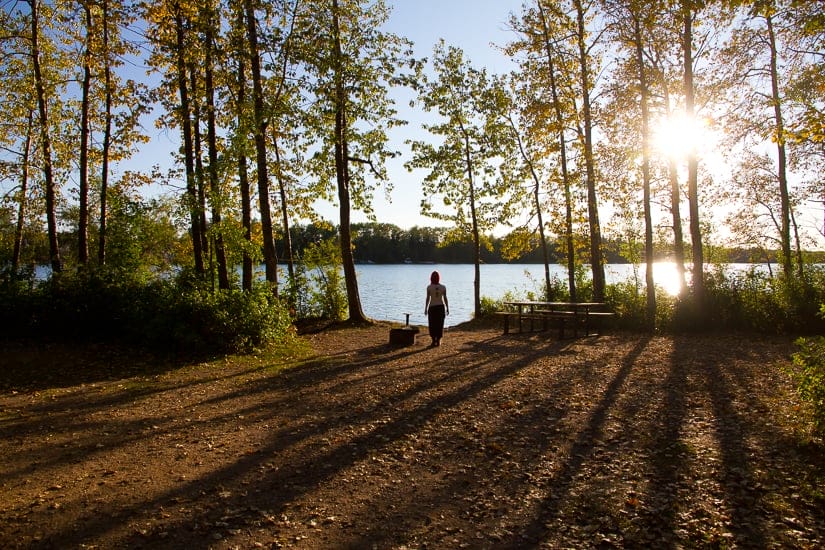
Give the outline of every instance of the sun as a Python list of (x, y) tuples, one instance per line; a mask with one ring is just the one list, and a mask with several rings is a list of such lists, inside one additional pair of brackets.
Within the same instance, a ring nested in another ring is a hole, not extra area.
[(654, 124), (653, 136), (653, 150), (672, 160), (678, 160), (686, 158), (691, 153), (712, 150), (714, 139), (707, 120), (694, 117), (689, 117), (682, 112), (659, 120), (658, 124)]

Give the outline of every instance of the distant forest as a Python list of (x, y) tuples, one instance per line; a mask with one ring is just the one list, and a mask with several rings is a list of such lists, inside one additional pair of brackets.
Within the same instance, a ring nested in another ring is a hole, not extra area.
[[(469, 236), (465, 239), (456, 238), (455, 233), (447, 228), (429, 227), (415, 227), (408, 229), (385, 223), (361, 223), (352, 225), (354, 256), (357, 263), (391, 264), (408, 262), (417, 263), (473, 263), (473, 243)], [(512, 259), (505, 257), (506, 242), (509, 236), (497, 237), (490, 235), (486, 237), (490, 248), (482, 247), (482, 261), (486, 263), (510, 263), (543, 264), (543, 255), (537, 238), (528, 252)], [(295, 258), (300, 258), (307, 244), (338, 238), (338, 228), (330, 225), (309, 224), (290, 228)], [(760, 263), (777, 261), (777, 251), (753, 249), (727, 249), (717, 248), (707, 255), (713, 263)], [(603, 244), (606, 263), (628, 263), (632, 261), (619, 251), (629, 248), (627, 244), (605, 239)], [(551, 263), (564, 263), (564, 252), (551, 242), (549, 253)], [(276, 241), (278, 256), (282, 261), (286, 256), (283, 239), (279, 237)], [(825, 261), (825, 252), (815, 252), (811, 261), (819, 263)], [(665, 260), (670, 257), (664, 244), (661, 252), (656, 254), (656, 260)], [(586, 251), (582, 249), (582, 257), (586, 256)]]

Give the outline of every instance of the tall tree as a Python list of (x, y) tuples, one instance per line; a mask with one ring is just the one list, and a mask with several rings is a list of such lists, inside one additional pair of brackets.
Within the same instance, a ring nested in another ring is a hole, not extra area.
[[(500, 89), (484, 70), (475, 69), (464, 57), (463, 51), (452, 46), (447, 47), (442, 40), (434, 49), (433, 64), (436, 77), (424, 85), (419, 99), (426, 110), (437, 112), (442, 121), (424, 125), (425, 129), (439, 138), (439, 145), (420, 140), (412, 142), (413, 157), (407, 164), (408, 169), (423, 168), (431, 170), (424, 180), (424, 198), (421, 211), (426, 215), (454, 223), (460, 235), (469, 235), (473, 241), (474, 271), (474, 310), (477, 317), (481, 312), (480, 289), (481, 248), (484, 234), (500, 222), (510, 217), (510, 182), (500, 176), (498, 162), (514, 156), (502, 148), (510, 141), (512, 134), (509, 125), (502, 116), (502, 107), (499, 97)], [(438, 196), (449, 212), (444, 212), (433, 202)]]
[(603, 257), (601, 248), (602, 242), (598, 203), (596, 161), (593, 150), (593, 135), (594, 129), (593, 108), (593, 44), (588, 42), (589, 32), (585, 21), (591, 16), (582, 0), (573, 0), (576, 17), (576, 27), (575, 38), (578, 48), (578, 53), (582, 118), (581, 123), (582, 127), (581, 132), (583, 160), (585, 167), (585, 176), (587, 191), (588, 217), (590, 233), (590, 256), (593, 284), (593, 300), (598, 301), (604, 300), (606, 283)]
[[(790, 277), (794, 275), (791, 240), (791, 200), (788, 178), (788, 168), (787, 133), (785, 127), (785, 116), (786, 103), (782, 87), (784, 75), (780, 73), (781, 55), (779, 33), (776, 23), (783, 18), (778, 11), (780, 2), (769, 0), (760, 0), (747, 7), (747, 16), (734, 33), (728, 50), (735, 62), (736, 78), (746, 84), (742, 97), (748, 99), (734, 107), (737, 111), (741, 110), (745, 113), (735, 117), (740, 122), (740, 135), (754, 147), (756, 139), (775, 143), (776, 157), (775, 178), (779, 203), (778, 215), (780, 221), (779, 234), (780, 256), (784, 275)], [(794, 55), (789, 53), (784, 66), (794, 65), (790, 59)], [(770, 120), (770, 124), (762, 124), (761, 120)]]
[(632, 43), (634, 47), (635, 62), (638, 73), (639, 99), (641, 115), (641, 121), (643, 202), (645, 226), (646, 296), (646, 325), (649, 330), (655, 329), (656, 307), (656, 295), (653, 272), (654, 255), (653, 250), (653, 229), (651, 209), (651, 201), (650, 114), (649, 102), (651, 93), (649, 87), (646, 66), (643, 51), (644, 49), (641, 16), (636, 6), (631, 6), (627, 11), (632, 23)]
[(252, 81), (254, 130), (253, 128), (256, 157), (256, 166), (263, 245), (266, 280), (271, 285), (273, 292), (277, 295), (278, 274), (277, 255), (275, 247), (270, 199), (266, 135), (268, 122), (265, 111), (263, 92), (263, 77), (261, 65), (261, 52), (258, 36), (258, 24), (255, 13), (255, 4), (253, 0), (244, 0), (247, 43), (248, 48)]
[(47, 92), (48, 84), (41, 62), (41, 25), (40, 21), (42, 5), (38, 0), (27, 0), (30, 7), (30, 29), (31, 33), (29, 37), (30, 51), (39, 118), (39, 138), (43, 169), (50, 262), (52, 272), (56, 274), (60, 273), (63, 267), (58, 240), (57, 220), (56, 211), (57, 183), (54, 176), (52, 152), (52, 145)]
[(222, 218), (223, 218), (223, 194), (220, 188), (219, 177), (218, 144), (215, 97), (216, 93), (214, 78), (214, 59), (216, 52), (215, 28), (219, 27), (219, 19), (216, 9), (210, 3), (203, 7), (200, 20), (202, 25), (204, 52), (204, 92), (206, 99), (207, 123), (208, 185), (210, 197), (212, 223), (211, 228), (212, 238), (217, 265), (219, 288), (226, 289), (230, 287), (226, 254), (224, 246)]
[(104, 111), (103, 134), (101, 158), (101, 172), (99, 198), (99, 219), (98, 248), (97, 255), (99, 264), (104, 266), (106, 254), (106, 234), (109, 178), (109, 163), (111, 156), (111, 152), (113, 117), (113, 106), (115, 93), (113, 84), (111, 54), (110, 17), (109, 0), (101, 0), (103, 74), (104, 98)]
[[(572, 97), (570, 82), (569, 60), (575, 57), (570, 48), (570, 41), (575, 23), (559, 3), (537, 0), (534, 8), (526, 8), (520, 18), (511, 17), (511, 25), (519, 34), (519, 39), (508, 45), (507, 52), (511, 55), (518, 56), (522, 81), (525, 89), (524, 97), (531, 102), (524, 113), (530, 120), (527, 132), (535, 140), (549, 141), (543, 147), (556, 158), (557, 174), (547, 174), (553, 181), (544, 182), (551, 191), (556, 180), (560, 184), (563, 195), (563, 244), (566, 254), (569, 293), (571, 300), (577, 301), (577, 294), (575, 277), (576, 259), (576, 248), (574, 234), (573, 176), (568, 159), (567, 121), (572, 118), (575, 102)], [(551, 145), (554, 138), (557, 145)]]
[(91, 99), (90, 95), (91, 79), (91, 69), (93, 53), (93, 43), (96, 31), (93, 21), (91, 5), (87, 2), (80, 2), (84, 17), (85, 31), (85, 41), (82, 59), (81, 104), (79, 163), (79, 208), (78, 231), (78, 262), (82, 266), (88, 262), (88, 211), (89, 186), (88, 182), (89, 170), (89, 145), (90, 135), (89, 112)]
[[(367, 2), (363, 0), (328, 0), (315, 6), (312, 20), (304, 35), (314, 37), (314, 45), (302, 53), (312, 74), (310, 89), (315, 106), (311, 113), (311, 131), (317, 131), (321, 138), (321, 147), (314, 159), (315, 172), (325, 183), (334, 179), (339, 211), (339, 237), (350, 321), (361, 322), (368, 320), (361, 306), (354, 261), (351, 228), (351, 211), (354, 206), (371, 216), (374, 186), (370, 180), (383, 181), (388, 191), (392, 188), (386, 177), (384, 166), (386, 160), (399, 154), (388, 148), (387, 129), (404, 123), (398, 119), (389, 92), (391, 86), (409, 84), (419, 65), (413, 58), (408, 41), (381, 30), (389, 15), (389, 9), (383, 0)], [(329, 158), (335, 159), (330, 172)]]
[[(688, 170), (687, 180), (688, 192), (689, 220), (692, 243), (692, 289), (694, 301), (698, 309), (702, 312), (705, 304), (704, 253), (702, 239), (702, 230), (700, 221), (698, 184), (699, 162), (695, 144), (688, 152), (687, 166)], [(693, 47), (694, 49), (693, 31), (694, 19), (697, 15), (700, 2), (692, 0), (681, 0), (680, 10), (683, 27), (681, 38), (681, 44), (683, 56), (683, 93), (685, 100), (685, 116), (688, 121), (693, 121), (696, 116)]]
[(114, 163), (132, 156), (140, 145), (148, 142), (148, 137), (143, 133), (141, 119), (152, 107), (146, 96), (147, 85), (118, 73), (131, 56), (139, 55), (141, 45), (124, 38), (124, 31), (136, 22), (136, 7), (131, 3), (112, 0), (100, 0), (96, 5), (99, 10), (99, 19), (96, 55), (94, 59), (97, 75), (97, 89), (95, 93), (98, 103), (102, 103), (102, 120), (98, 120), (96, 129), (101, 133), (100, 151), (96, 153), (100, 160), (100, 172), (98, 240), (97, 258), (100, 265), (104, 264), (106, 257), (108, 196), (112, 167)]
[[(651, 184), (652, 180), (651, 135), (651, 99), (653, 94), (646, 53), (651, 51), (648, 46), (650, 33), (656, 20), (656, 12), (648, 2), (643, 6), (634, 0), (607, 0), (604, 5), (614, 41), (624, 53), (625, 62), (619, 63), (615, 75), (615, 87), (625, 94), (629, 93), (634, 96), (632, 100), (638, 106), (631, 111), (631, 116), (638, 119), (638, 124), (630, 123), (629, 127), (634, 136), (631, 140), (636, 153), (633, 163), (640, 165), (642, 190), (642, 206), (644, 222), (644, 233), (646, 300), (646, 313), (645, 320), (646, 328), (651, 331), (655, 329), (656, 308), (656, 293), (653, 272), (654, 256)], [(623, 78), (621, 72), (626, 65), (627, 79)], [(630, 169), (637, 172), (637, 166)]]
[(232, 149), (237, 160), (238, 180), (238, 186), (240, 191), (243, 240), (242, 253), (242, 289), (247, 292), (252, 291), (253, 275), (252, 230), (252, 203), (248, 169), (248, 161), (247, 148), (250, 134), (248, 120), (247, 90), (248, 86), (247, 75), (247, 62), (250, 52), (246, 45), (245, 34), (245, 17), (244, 6), (238, 4), (235, 9), (233, 34), (233, 55), (236, 65), (235, 110), (236, 127), (232, 139)]

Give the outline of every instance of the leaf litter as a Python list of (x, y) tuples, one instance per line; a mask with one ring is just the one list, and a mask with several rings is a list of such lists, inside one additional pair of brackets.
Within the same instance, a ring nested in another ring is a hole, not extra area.
[[(118, 366), (95, 360), (92, 370), (101, 375), (72, 381), (21, 383), (19, 369), (0, 392), (0, 491), (0, 546), (7, 548), (97, 547), (106, 548), (507, 548), (526, 547), (627, 548), (644, 546), (817, 548), (825, 545), (825, 465), (821, 443), (806, 441), (793, 422), (799, 411), (791, 383), (781, 369), (794, 349), (790, 338), (737, 335), (650, 336), (620, 332), (561, 342), (548, 333), (502, 335), (499, 327), (451, 327), (440, 348), (428, 348), (423, 341), (403, 349), (387, 345), (388, 325), (370, 327), (335, 329), (306, 336), (315, 352), (287, 370), (276, 369), (263, 358), (236, 357), (185, 368), (157, 369), (152, 376), (112, 376)], [(91, 351), (47, 348), (49, 380), (58, 380), (61, 368), (79, 369)], [(30, 365), (38, 352), (14, 346)], [(129, 359), (106, 353), (108, 360), (121, 363)], [(63, 367), (53, 354), (72, 358)]]

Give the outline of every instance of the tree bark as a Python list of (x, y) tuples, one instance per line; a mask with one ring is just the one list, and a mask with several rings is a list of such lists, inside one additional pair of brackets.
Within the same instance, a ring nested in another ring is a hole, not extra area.
[(199, 213), (194, 162), (194, 151), (192, 133), (192, 122), (190, 116), (191, 109), (189, 97), (184, 54), (185, 50), (184, 29), (184, 24), (179, 3), (175, 2), (173, 7), (175, 22), (177, 54), (177, 80), (181, 103), (179, 107), (179, 113), (184, 150), (184, 158), (188, 203), (195, 270), (197, 274), (201, 275), (205, 272), (203, 258), (202, 234)]
[(281, 204), (281, 211), (283, 227), (284, 252), (286, 254), (288, 273), (291, 283), (295, 284), (295, 279), (294, 258), (289, 219), (288, 200), (286, 185), (282, 173), (280, 151), (277, 136), (273, 138), (273, 146), (278, 174), (277, 179)]
[(263, 92), (259, 46), (257, 34), (257, 23), (252, 0), (245, 0), (247, 33), (253, 88), (253, 107), (255, 124), (254, 137), (256, 153), (257, 177), (265, 269), (267, 282), (271, 285), (272, 292), (277, 296), (278, 292), (277, 254), (275, 249), (269, 189), (266, 144), (266, 128), (267, 124), (264, 112)]
[(12, 261), (12, 273), (15, 277), (20, 267), (20, 262), (22, 247), (25, 222), (28, 186), (32, 136), (34, 121), (34, 114), (31, 109), (29, 112), (26, 135), (22, 153), (21, 167), (20, 200), (18, 206), (18, 214), (14, 238)]
[(793, 277), (793, 265), (792, 258), (790, 212), (790, 201), (787, 176), (787, 161), (785, 143), (783, 114), (782, 109), (782, 99), (780, 95), (777, 63), (778, 55), (776, 45), (776, 40), (772, 16), (767, 14), (765, 20), (768, 33), (768, 42), (770, 50), (770, 69), (772, 100), (774, 111), (774, 136), (777, 147), (777, 177), (779, 182), (781, 227), (781, 247), (783, 270), (785, 277)]
[(370, 321), (363, 312), (358, 289), (352, 246), (350, 213), (349, 170), (349, 161), (347, 127), (347, 96), (344, 84), (343, 57), (341, 46), (338, 0), (332, 0), (333, 58), (334, 62), (335, 94), (335, 162), (339, 204), (340, 228), (340, 244), (348, 303), (349, 320), (358, 323)]
[[(688, 190), (690, 225), (693, 261), (692, 280), (693, 297), (698, 311), (702, 311), (705, 303), (704, 268), (702, 237), (699, 215), (698, 176), (698, 160), (697, 153), (694, 149), (688, 152)], [(692, 29), (693, 19), (688, 0), (683, 0), (682, 4), (683, 16), (683, 61), (685, 105), (686, 119), (692, 121), (695, 117), (692, 44)]]
[(81, 87), (81, 109), (79, 159), (79, 186), (78, 249), (78, 257), (79, 267), (85, 266), (88, 262), (88, 196), (89, 192), (88, 175), (88, 155), (90, 134), (89, 113), (91, 75), (91, 45), (93, 33), (93, 22), (89, 3), (83, 2), (82, 6), (85, 15), (86, 35), (86, 43), (83, 58), (83, 77)]
[(98, 261), (100, 265), (104, 265), (106, 256), (106, 236), (109, 162), (112, 132), (112, 110), (113, 96), (111, 70), (109, 56), (108, 0), (103, 0), (101, 4), (103, 12), (102, 17), (103, 32), (104, 72), (104, 81), (105, 91), (104, 124), (102, 148), (100, 203), (98, 251)]
[(56, 202), (56, 184), (54, 180), (52, 160), (51, 139), (49, 128), (49, 118), (45, 88), (40, 61), (39, 36), (39, 18), (40, 12), (38, 0), (28, 0), (31, 10), (31, 51), (37, 101), (39, 114), (41, 151), (43, 159), (43, 171), (45, 187), (45, 198), (51, 272), (56, 275), (62, 272), (63, 266), (59, 246), (57, 231)]
[(595, 163), (593, 154), (592, 135), (592, 120), (588, 56), (585, 41), (586, 34), (584, 19), (584, 11), (581, 0), (575, 0), (578, 30), (577, 37), (579, 56), (583, 115), (584, 121), (584, 156), (588, 202), (588, 215), (590, 235), (590, 252), (593, 286), (593, 300), (599, 302), (604, 300), (606, 282), (601, 247), (601, 235), (596, 187)]
[[(207, 104), (207, 143), (209, 159), (209, 169), (208, 173), (211, 203), (212, 226), (214, 230), (214, 248), (218, 273), (219, 288), (225, 290), (230, 288), (227, 264), (223, 238), (221, 233), (222, 211), (222, 198), (218, 178), (218, 153), (217, 144), (213, 73), (213, 63), (214, 39), (212, 25), (213, 17), (208, 17), (205, 32), (205, 60), (204, 65), (205, 75), (205, 92)], [(210, 16), (212, 12), (210, 7)]]
[[(247, 156), (243, 148), (239, 148), (238, 155), (238, 183), (240, 188), (243, 232), (244, 238), (247, 243), (251, 243), (252, 237), (251, 196), (248, 174)], [(245, 128), (244, 117), (246, 98), (246, 69), (244, 49), (242, 45), (238, 49), (238, 56), (237, 81), (238, 85), (237, 94), (237, 121), (239, 132)], [(242, 289), (247, 292), (252, 291), (253, 273), (253, 267), (252, 258), (245, 247), (242, 253)], [(238, 25), (239, 33), (244, 27), (244, 20), (243, 11), (238, 9)]]
[(475, 192), (474, 171), (470, 141), (468, 134), (462, 124), (461, 130), (464, 138), (464, 145), (465, 163), (467, 176), (468, 194), (471, 217), (471, 227), (473, 243), (474, 275), (474, 313), (476, 317), (481, 317), (480, 280), (481, 275), (480, 270), (481, 259), (480, 250), (480, 235), (477, 217)]
[(209, 269), (210, 279), (214, 282), (213, 262), (207, 233), (206, 206), (206, 200), (204, 170), (202, 158), (201, 123), (201, 114), (199, 94), (198, 77), (195, 68), (195, 64), (191, 63), (188, 68), (190, 77), (190, 101), (191, 123), (193, 142), (193, 150), (195, 182), (197, 201), (196, 207), (198, 220), (200, 227), (201, 245), (204, 256), (209, 258)]

